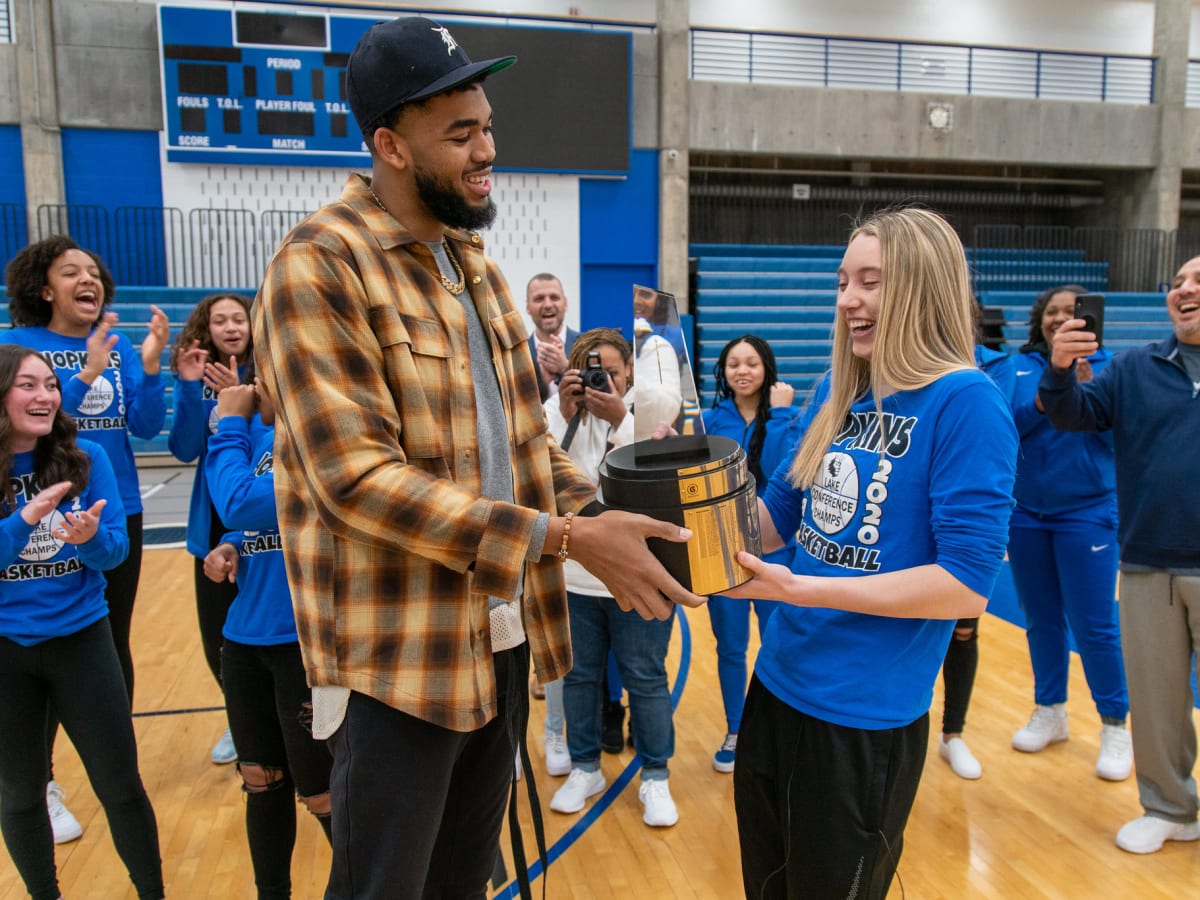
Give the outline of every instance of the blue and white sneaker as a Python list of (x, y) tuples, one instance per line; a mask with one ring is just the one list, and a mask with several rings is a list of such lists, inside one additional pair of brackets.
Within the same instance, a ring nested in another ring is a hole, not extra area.
[(717, 772), (728, 773), (733, 772), (735, 767), (735, 757), (738, 735), (734, 733), (728, 733), (725, 738), (719, 750), (713, 756), (713, 767)]

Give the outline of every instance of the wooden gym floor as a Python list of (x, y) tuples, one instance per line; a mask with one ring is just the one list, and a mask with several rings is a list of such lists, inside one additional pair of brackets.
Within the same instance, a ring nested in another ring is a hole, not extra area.
[[(905, 849), (890, 898), (1174, 898), (1200, 895), (1200, 844), (1169, 844), (1158, 854), (1138, 858), (1116, 849), (1112, 837), (1122, 823), (1140, 814), (1134, 780), (1112, 785), (1094, 776), (1099, 726), (1077, 658), (1071, 663), (1071, 739), (1032, 756), (1011, 751), (1008, 740), (1032, 710), (1032, 679), (1022, 630), (989, 614), (981, 623), (981, 662), (966, 735), (985, 772), (981, 781), (963, 782), (936, 754), (936, 735), (941, 709), (940, 684), (935, 695), (927, 768), (907, 830)], [(715, 773), (709, 760), (725, 733), (707, 612), (696, 609), (675, 630), (668, 667), (675, 681), (686, 658), (686, 677), (675, 717), (677, 737), (670, 784), (681, 815), (674, 829), (650, 829), (642, 824), (631, 751), (602, 760), (610, 785), (626, 776), (626, 786), (591, 802), (612, 802), (588, 825), (573, 829), (588, 813), (566, 817), (548, 810), (549, 800), (561, 779), (537, 776), (548, 841), (560, 854), (550, 865), (545, 897), (557, 900), (592, 898), (734, 898), (742, 896), (731, 776)], [(224, 727), (220, 695), (204, 664), (195, 625), (190, 558), (183, 550), (147, 549), (134, 626), (137, 677), (135, 711), (142, 775), (157, 814), (169, 898), (251, 898), (255, 896), (243, 825), (243, 800), (234, 766), (212, 766), (208, 752)], [(82, 839), (57, 849), (60, 882), (66, 898), (134, 898), (74, 749), (63, 735), (56, 751), (56, 775), (85, 831)], [(299, 835), (293, 863), (294, 898), (321, 898), (330, 855), (322, 833), (301, 806)], [(6, 852), (0, 855), (0, 900), (27, 896)], [(535, 769), (542, 770), (541, 702), (533, 701), (530, 743)], [(526, 808), (523, 831), (527, 848), (534, 842)]]

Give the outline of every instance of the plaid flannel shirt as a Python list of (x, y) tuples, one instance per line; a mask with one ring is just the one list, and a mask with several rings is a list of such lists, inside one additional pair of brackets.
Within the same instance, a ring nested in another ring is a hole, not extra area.
[(563, 676), (572, 664), (561, 564), (551, 555), (526, 564), (537, 512), (577, 512), (594, 498), (595, 489), (549, 436), (522, 319), (496, 264), (485, 257), (479, 234), (446, 230), (489, 340), (507, 418), (509, 447), (514, 475), (515, 505), (481, 497), (476, 412), (464, 310), (441, 284), (432, 253), (375, 203), (363, 178), (353, 175), (339, 199), (301, 222), (276, 250), (254, 308), (256, 366), (277, 406), (275, 477), (280, 529), (309, 685), (342, 685), (436, 725), (459, 731), (476, 730), (496, 714), (496, 690), (490, 645), (488, 596), (514, 597), (522, 568), (527, 565), (521, 608), (532, 655), (544, 681)]

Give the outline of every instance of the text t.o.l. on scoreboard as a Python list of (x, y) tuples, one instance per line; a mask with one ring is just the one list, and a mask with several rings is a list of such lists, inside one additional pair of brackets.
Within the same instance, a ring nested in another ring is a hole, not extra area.
[[(380, 16), (331, 15), (298, 8), (230, 8), (161, 5), (158, 9), (167, 161), (193, 163), (370, 167), (370, 158), (346, 96), (346, 65), (357, 40)], [(631, 129), (631, 35), (626, 32), (452, 24), (451, 31), (474, 60), (517, 54), (518, 64), (484, 85), (496, 119), (497, 170), (621, 174), (628, 170)]]

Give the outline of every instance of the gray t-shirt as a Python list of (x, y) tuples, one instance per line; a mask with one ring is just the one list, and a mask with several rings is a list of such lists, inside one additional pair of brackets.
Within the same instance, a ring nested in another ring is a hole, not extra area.
[(1180, 360), (1193, 384), (1193, 391), (1200, 391), (1200, 345), (1180, 343), (1177, 346)]

